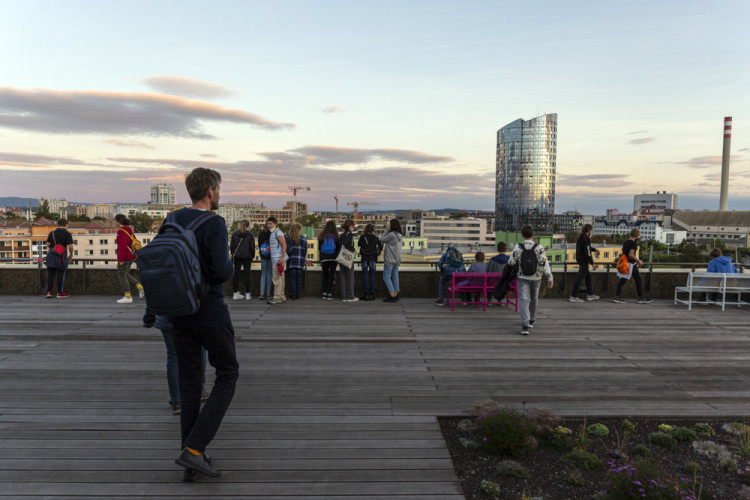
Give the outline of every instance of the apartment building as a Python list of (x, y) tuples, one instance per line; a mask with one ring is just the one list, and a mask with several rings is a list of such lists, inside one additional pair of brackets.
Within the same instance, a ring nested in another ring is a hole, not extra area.
[(494, 245), (495, 239), (494, 233), (490, 232), (488, 224), (493, 224), (491, 220), (468, 218), (423, 217), (420, 222), (420, 236), (426, 240), (428, 248), (441, 248), (450, 243), (458, 247), (472, 247), (487, 245)]

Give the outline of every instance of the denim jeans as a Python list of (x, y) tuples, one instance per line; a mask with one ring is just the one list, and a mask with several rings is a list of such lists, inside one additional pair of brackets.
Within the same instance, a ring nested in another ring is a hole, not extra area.
[(362, 276), (363, 288), (364, 293), (375, 293), (375, 283), (376, 261), (361, 261), (362, 272)]
[(387, 289), (389, 293), (399, 292), (399, 279), (398, 275), (399, 265), (394, 265), (384, 264), (383, 271), (383, 279), (386, 285)]
[(304, 270), (301, 268), (291, 268), (287, 270), (289, 274), (290, 286), (290, 296), (300, 296), (302, 289), (302, 283)]
[(538, 302), (538, 296), (542, 280), (517, 279), (518, 299), (518, 305), (521, 323), (522, 326), (528, 326), (531, 321), (535, 321)]
[(260, 295), (263, 295), (267, 297), (271, 296), (272, 283), (273, 275), (273, 266), (272, 262), (270, 258), (261, 258), (261, 274)]
[(439, 291), (438, 302), (442, 304), (445, 299), (446, 293), (448, 286), (446, 286), (452, 282), (452, 274), (442, 275), (439, 282)]

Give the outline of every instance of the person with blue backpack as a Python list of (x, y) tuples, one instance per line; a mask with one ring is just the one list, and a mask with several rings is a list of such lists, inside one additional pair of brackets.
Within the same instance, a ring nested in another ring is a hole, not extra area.
[(339, 234), (334, 221), (329, 219), (326, 223), (323, 229), (318, 236), (319, 261), (322, 268), (322, 300), (332, 300), (332, 293), (335, 282), (335, 275), (337, 264), (336, 257), (340, 248), (339, 245)]
[(267, 225), (264, 227), (258, 236), (258, 244), (261, 266), (261, 274), (259, 300), (266, 300), (271, 298), (272, 282), (273, 276), (270, 249), (270, 232)]
[(452, 280), (452, 276), (454, 272), (465, 272), (465, 267), (462, 254), (452, 243), (448, 243), (447, 249), (438, 262), (438, 268), (441, 273), (441, 277), (439, 283), (439, 296), (435, 303), (439, 306), (443, 306), (448, 286)]
[(544, 247), (538, 243), (533, 241), (534, 231), (530, 225), (522, 226), (521, 234), (525, 241), (516, 245), (507, 264), (509, 266), (518, 266), (517, 283), (518, 302), (521, 324), (520, 335), (529, 335), (529, 329), (533, 328), (536, 320), (538, 300), (542, 277), (546, 276), (548, 280), (548, 289), (553, 288), (553, 278)]

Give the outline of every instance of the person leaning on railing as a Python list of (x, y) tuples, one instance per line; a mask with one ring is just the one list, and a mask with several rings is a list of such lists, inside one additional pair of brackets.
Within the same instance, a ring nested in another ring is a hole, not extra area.
[(64, 218), (60, 218), (57, 222), (58, 227), (54, 231), (50, 232), (47, 238), (47, 246), (48, 250), (45, 262), (48, 271), (45, 298), (53, 298), (52, 289), (56, 280), (57, 284), (57, 298), (67, 298), (71, 295), (64, 291), (65, 276), (69, 263), (73, 256), (74, 252), (73, 239), (71, 234), (67, 231), (68, 221)]

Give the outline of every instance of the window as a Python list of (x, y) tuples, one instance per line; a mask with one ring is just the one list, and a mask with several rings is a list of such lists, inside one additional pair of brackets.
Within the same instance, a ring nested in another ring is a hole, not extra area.
[(108, 240), (104, 239), (100, 239), (100, 244), (102, 245), (106, 245), (108, 244)]
[(101, 250), (100, 251), (100, 255), (108, 255), (108, 249), (103, 249)]
[(91, 245), (95, 244), (94, 243), (94, 240), (88, 240), (88, 244)]

